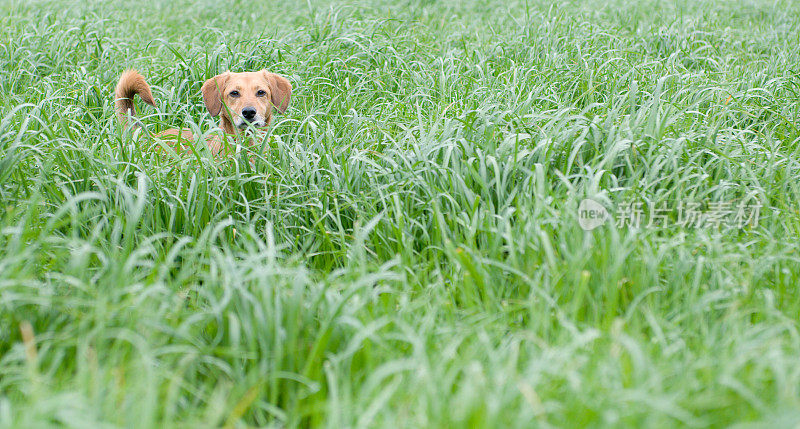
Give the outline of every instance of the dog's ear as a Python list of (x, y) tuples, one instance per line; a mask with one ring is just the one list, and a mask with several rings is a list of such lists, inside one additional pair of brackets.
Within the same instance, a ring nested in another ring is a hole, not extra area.
[(209, 113), (214, 117), (219, 116), (222, 110), (222, 94), (229, 77), (229, 71), (215, 76), (205, 81), (201, 89), (204, 103)]
[(269, 83), (271, 91), (271, 102), (280, 113), (284, 113), (288, 107), (291, 99), (292, 86), (288, 79), (277, 74), (262, 70), (268, 83)]

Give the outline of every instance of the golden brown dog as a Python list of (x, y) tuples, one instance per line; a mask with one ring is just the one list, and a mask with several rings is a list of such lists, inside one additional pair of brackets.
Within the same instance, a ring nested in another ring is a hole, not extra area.
[[(285, 112), (290, 102), (292, 87), (287, 78), (262, 70), (255, 72), (238, 73), (226, 72), (208, 79), (202, 86), (201, 90), (205, 106), (213, 117), (220, 116), (220, 127), (226, 134), (237, 135), (250, 127), (258, 129), (268, 127), (272, 119), (272, 110), (276, 109), (281, 113)], [(151, 90), (143, 76), (134, 70), (128, 70), (122, 73), (115, 90), (117, 118), (126, 126), (130, 125), (127, 120), (135, 115), (133, 98), (137, 93), (145, 103), (155, 106)], [(167, 129), (155, 137), (182, 140), (187, 143), (196, 139), (189, 130)], [(209, 137), (206, 142), (214, 154), (218, 154), (223, 146), (220, 137)], [(186, 148), (179, 143), (175, 149), (182, 150)]]

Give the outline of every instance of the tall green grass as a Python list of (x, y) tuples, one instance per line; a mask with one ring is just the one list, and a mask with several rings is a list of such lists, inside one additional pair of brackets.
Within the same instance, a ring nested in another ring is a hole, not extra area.
[[(270, 2), (90, 2), (9, 0), (0, 8), (0, 427), (335, 427), (728, 426), (736, 423), (792, 427), (800, 423), (800, 254), (800, 7), (793, 1), (544, 1)], [(116, 126), (111, 93), (121, 70), (138, 67), (153, 87), (159, 108), (139, 107), (142, 120), (153, 132), (178, 125), (205, 134), (217, 126), (202, 107), (199, 85), (218, 72), (266, 69), (289, 77), (295, 88), (291, 108), (254, 149), (220, 161), (201, 149), (195, 155), (165, 156)], [(747, 201), (764, 204), (759, 224), (742, 228), (615, 228), (611, 223), (587, 233), (578, 226), (577, 207), (584, 197), (601, 202), (612, 211), (626, 200), (674, 206), (682, 202)]]

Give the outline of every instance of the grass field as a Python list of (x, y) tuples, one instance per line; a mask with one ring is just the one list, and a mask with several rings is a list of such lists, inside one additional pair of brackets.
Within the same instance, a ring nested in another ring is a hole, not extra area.
[[(766, 427), (796, 427), (800, 422), (800, 59), (800, 4), (789, 0), (440, 1), (302, 2), (102, 2), (5, 0), (0, 3), (0, 427), (484, 427), (581, 426), (716, 427), (740, 423)], [(252, 152), (220, 160), (203, 150), (175, 157), (154, 151), (115, 124), (112, 91), (121, 70), (138, 68), (153, 87), (158, 109), (139, 103), (142, 120), (153, 132), (179, 125), (207, 134), (217, 125), (201, 104), (200, 84), (218, 72), (266, 69), (289, 77), (295, 88), (291, 107)], [(670, 208), (662, 225), (634, 228), (614, 221), (587, 232), (579, 224), (578, 204), (586, 197), (602, 204), (617, 221), (628, 202)], [(745, 225), (681, 224), (678, 208), (689, 203), (761, 205), (760, 218)]]

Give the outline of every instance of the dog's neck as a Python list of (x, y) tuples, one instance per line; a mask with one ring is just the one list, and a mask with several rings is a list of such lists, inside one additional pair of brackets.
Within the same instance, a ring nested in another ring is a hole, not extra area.
[(225, 115), (221, 115), (219, 127), (227, 134), (239, 135), (239, 131)]
[(221, 153), (228, 154), (238, 152), (237, 147), (246, 147), (251, 148), (258, 147), (269, 135), (266, 129), (254, 129), (238, 130), (233, 127), (226, 128), (224, 125), (224, 119), (220, 123), (220, 128), (224, 131), (221, 133), (214, 133), (214, 135), (209, 137), (207, 141), (212, 152), (216, 155)]
[[(245, 141), (250, 140), (254, 137), (259, 137), (264, 135), (267, 131), (266, 126), (265, 128), (257, 129), (252, 128), (242, 129), (235, 127), (230, 119), (224, 116), (220, 116), (219, 128), (223, 130), (224, 135), (232, 137), (236, 140), (240, 140)], [(268, 118), (267, 124), (271, 123), (271, 118)]]

